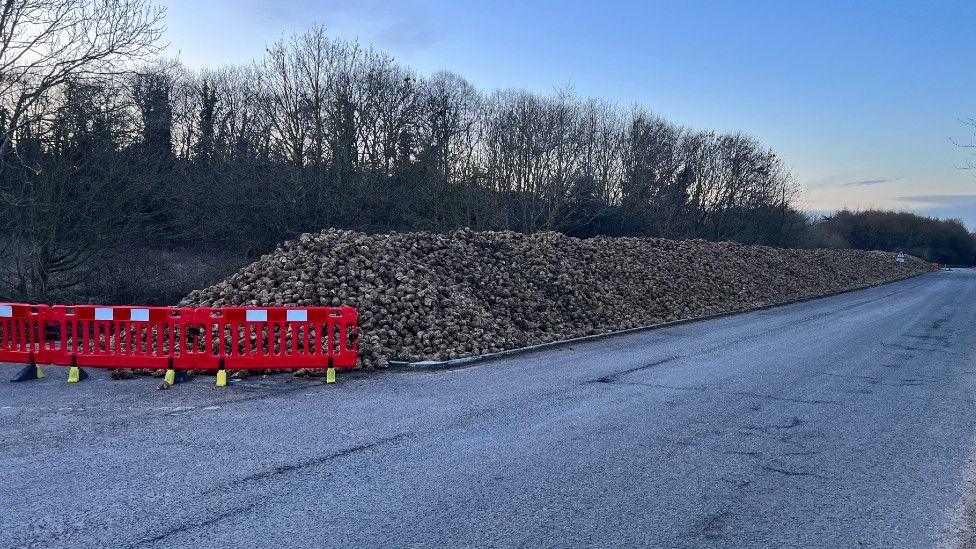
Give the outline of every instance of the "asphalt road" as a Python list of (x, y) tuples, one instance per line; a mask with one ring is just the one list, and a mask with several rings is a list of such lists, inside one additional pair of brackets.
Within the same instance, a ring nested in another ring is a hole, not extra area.
[(155, 392), (155, 379), (109, 382), (102, 373), (79, 385), (66, 385), (63, 369), (36, 383), (0, 383), (0, 547), (784, 547), (926, 547), (950, 537), (962, 501), (976, 430), (976, 272), (938, 272), (894, 284), (790, 306), (611, 338), (455, 370), (345, 375), (333, 386), (281, 376), (246, 380), (218, 390), (207, 377)]

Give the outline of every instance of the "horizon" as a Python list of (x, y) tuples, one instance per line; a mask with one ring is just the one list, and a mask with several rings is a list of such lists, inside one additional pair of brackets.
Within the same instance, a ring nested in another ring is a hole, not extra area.
[[(976, 103), (961, 91), (976, 86), (976, 77), (964, 71), (966, 62), (976, 51), (965, 25), (976, 6), (944, 2), (935, 7), (885, 3), (855, 7), (838, 4), (801, 7), (762, 2), (718, 2), (707, 8), (660, 1), (639, 10), (636, 2), (614, 2), (599, 10), (570, 1), (558, 11), (545, 9), (541, 3), (461, 6), (444, 1), (402, 3), (286, 0), (280, 2), (217, 0), (201, 6), (187, 0), (166, 0), (168, 54), (195, 68), (247, 63), (261, 57), (267, 43), (322, 23), (331, 37), (353, 40), (392, 55), (398, 62), (424, 75), (448, 69), (484, 91), (515, 88), (544, 94), (568, 87), (580, 96), (607, 99), (623, 107), (640, 105), (675, 123), (691, 128), (752, 134), (782, 157), (804, 189), (796, 207), (805, 212), (876, 209), (908, 211), (932, 217), (961, 219), (970, 230), (976, 230), (976, 178), (965, 168), (973, 133), (963, 120), (976, 115)], [(577, 29), (579, 20), (589, 21), (588, 40), (561, 39)], [(734, 40), (735, 48), (723, 48), (727, 38)]]

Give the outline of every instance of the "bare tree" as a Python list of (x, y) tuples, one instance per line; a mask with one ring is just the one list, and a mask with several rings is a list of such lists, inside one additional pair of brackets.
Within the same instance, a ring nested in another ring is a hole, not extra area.
[(12, 254), (4, 266), (18, 294), (42, 300), (74, 288), (83, 282), (88, 268), (112, 256), (137, 232), (145, 198), (151, 189), (151, 182), (129, 171), (119, 148), (133, 144), (128, 137), (138, 135), (131, 115), (134, 111), (125, 93), (111, 82), (96, 83), (89, 80), (83, 83), (69, 82), (62, 93), (49, 104), (53, 111), (50, 132), (42, 133), (30, 129), (41, 122), (25, 127), (16, 146), (29, 168), (10, 169), (5, 174), (5, 190), (13, 205), (6, 212), (12, 223), (10, 230)]
[(118, 167), (124, 162), (117, 152), (131, 144), (136, 133), (127, 124), (132, 108), (120, 99), (117, 77), (134, 60), (157, 53), (163, 12), (145, 0), (3, 0), (0, 9), (0, 196), (8, 237), (4, 239), (16, 255), (6, 266), (14, 269), (18, 292), (38, 298), (76, 286), (83, 266), (107, 249), (103, 244), (124, 235), (132, 225), (119, 216), (127, 210), (115, 208), (117, 198), (138, 210), (139, 205), (128, 200), (141, 194), (131, 179), (119, 177)]
[(15, 135), (23, 126), (49, 114), (37, 107), (46, 94), (71, 80), (78, 81), (117, 72), (123, 64), (135, 58), (153, 55), (158, 51), (156, 44), (162, 32), (163, 10), (154, 6), (147, 0), (4, 0), (0, 13), (0, 99), (5, 117), (3, 140), (0, 144), (0, 159), (12, 149)]

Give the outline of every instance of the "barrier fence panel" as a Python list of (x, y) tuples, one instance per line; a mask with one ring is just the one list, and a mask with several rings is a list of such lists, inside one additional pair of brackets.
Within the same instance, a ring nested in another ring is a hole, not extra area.
[(358, 349), (357, 312), (350, 307), (219, 307), (196, 309), (196, 323), (202, 326), (200, 354), (196, 355), (198, 368), (205, 369), (329, 368), (350, 368), (356, 365)]
[(37, 305), (13, 303), (0, 303), (0, 362), (7, 362), (44, 364), (49, 363), (52, 351), (52, 343), (48, 337), (45, 328), (45, 323), (49, 314), (49, 307), (45, 305)]
[[(350, 307), (156, 307), (69, 305), (54, 306), (0, 303), (0, 362), (59, 365), (77, 367), (134, 368), (167, 369), (169, 377), (174, 370), (213, 370), (297, 368), (328, 368), (328, 379), (334, 379), (334, 368), (356, 367), (358, 352), (357, 311)], [(78, 379), (78, 368), (72, 368), (69, 381)]]
[(194, 308), (140, 307), (117, 306), (107, 307), (80, 305), (78, 306), (52, 306), (50, 316), (56, 330), (58, 343), (56, 352), (52, 353), (53, 363), (58, 365), (121, 368), (151, 368), (192, 369), (194, 362), (195, 340), (197, 329), (194, 325)]

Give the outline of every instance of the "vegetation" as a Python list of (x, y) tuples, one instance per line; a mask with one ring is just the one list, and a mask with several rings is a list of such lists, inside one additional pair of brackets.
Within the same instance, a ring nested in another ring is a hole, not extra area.
[(177, 63), (155, 59), (162, 15), (145, 0), (14, 0), (0, 8), (0, 248), (0, 296), (5, 299), (173, 302), (192, 288), (211, 283), (288, 237), (330, 226), (380, 233), (396, 230), (509, 229), (528, 233), (552, 229), (572, 236), (633, 235), (726, 240), (782, 246), (809, 245), (832, 239), (839, 245), (862, 246), (834, 221), (813, 235), (811, 222), (793, 205), (800, 188), (780, 157), (750, 136), (689, 130), (637, 108), (624, 109), (604, 101), (580, 99), (567, 90), (544, 96), (517, 90), (484, 93), (453, 73), (420, 76), (378, 51), (328, 37), (321, 26), (271, 45), (264, 58), (245, 66), (190, 70)]
[(976, 264), (976, 239), (959, 220), (942, 220), (925, 217), (910, 213), (872, 210), (857, 212), (843, 210), (831, 216), (825, 217), (812, 228), (812, 232), (824, 247), (849, 248), (873, 250), (899, 251), (919, 257), (942, 263), (970, 266)]

